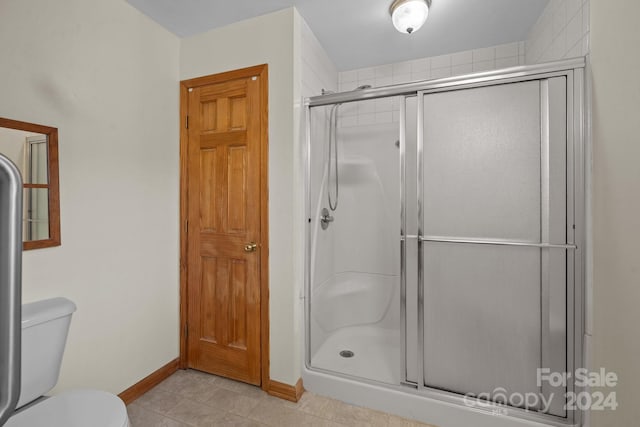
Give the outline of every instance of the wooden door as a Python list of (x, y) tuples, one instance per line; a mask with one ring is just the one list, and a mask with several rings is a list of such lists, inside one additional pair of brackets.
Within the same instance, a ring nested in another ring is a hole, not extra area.
[(263, 105), (260, 75), (227, 74), (230, 79), (188, 88), (187, 155), (187, 292), (188, 296), (187, 357), (189, 367), (257, 385), (261, 384), (261, 252), (263, 248), (261, 228), (262, 209), (263, 167), (263, 135), (266, 128), (262, 112)]

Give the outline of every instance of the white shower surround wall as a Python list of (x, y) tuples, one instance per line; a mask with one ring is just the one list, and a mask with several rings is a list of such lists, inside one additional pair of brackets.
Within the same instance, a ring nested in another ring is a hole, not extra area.
[[(324, 138), (315, 140), (326, 149), (312, 148), (322, 153), (323, 157), (312, 165), (311, 193), (312, 237), (311, 262), (311, 352), (314, 356), (338, 330), (356, 326), (377, 324), (380, 328), (392, 330), (399, 336), (399, 303), (391, 304), (399, 299), (399, 239), (397, 235), (399, 228), (399, 174), (396, 142), (398, 133), (397, 126), (388, 124), (356, 129), (339, 129), (339, 172), (340, 188), (338, 209), (332, 213), (336, 220), (325, 230), (321, 229), (319, 220), (321, 208), (328, 208), (327, 189), (327, 152), (328, 124), (326, 118), (332, 107), (315, 109), (313, 117), (319, 122), (311, 127), (315, 135)], [(355, 375), (355, 371), (341, 369), (339, 357), (327, 364), (327, 357), (315, 361), (313, 366)], [(398, 367), (386, 367), (393, 371), (393, 378), (399, 379)], [(323, 350), (336, 356), (341, 349)], [(373, 378), (379, 379), (372, 368)], [(366, 352), (360, 351), (359, 358)]]

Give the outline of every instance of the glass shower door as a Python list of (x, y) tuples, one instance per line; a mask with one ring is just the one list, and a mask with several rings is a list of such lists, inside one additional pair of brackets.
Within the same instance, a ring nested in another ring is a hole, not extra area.
[(418, 386), (475, 397), (524, 408), (525, 402), (509, 400), (510, 396), (530, 394), (552, 399), (551, 407), (544, 407), (542, 398), (526, 408), (564, 417), (564, 388), (554, 389), (538, 382), (538, 368), (548, 368), (554, 372), (567, 372), (567, 274), (568, 252), (567, 185), (566, 78), (554, 78), (419, 95), (417, 104), (419, 125), (417, 142), (418, 226), (417, 331), (407, 330), (409, 341), (412, 331), (418, 335), (418, 368), (411, 368), (407, 354), (407, 380)]

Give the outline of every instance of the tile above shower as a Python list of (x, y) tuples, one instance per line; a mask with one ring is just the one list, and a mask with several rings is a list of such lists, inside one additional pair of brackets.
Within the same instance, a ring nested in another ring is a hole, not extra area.
[[(520, 65), (525, 65), (525, 42), (515, 42), (492, 47), (458, 52), (451, 54), (359, 69), (340, 72), (338, 76), (339, 84), (339, 91), (350, 91), (362, 85), (370, 85), (377, 87), (441, 78)], [(399, 98), (387, 98), (369, 102), (358, 102), (346, 105), (341, 111), (341, 127), (367, 126), (373, 124), (397, 123), (399, 119)]]

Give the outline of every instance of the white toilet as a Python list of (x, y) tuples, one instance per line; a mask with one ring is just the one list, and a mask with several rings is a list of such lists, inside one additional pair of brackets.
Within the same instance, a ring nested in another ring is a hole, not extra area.
[(22, 325), (21, 392), (17, 411), (6, 423), (4, 427), (129, 427), (129, 422), (126, 407), (120, 398), (104, 391), (92, 390), (75, 390), (61, 393), (48, 398), (42, 396), (50, 391), (57, 383), (71, 317), (76, 308), (74, 303), (64, 298), (55, 298), (22, 305)]

